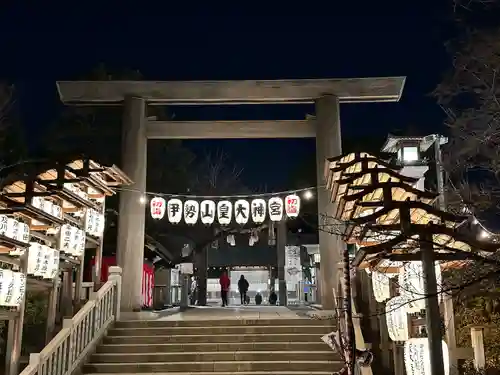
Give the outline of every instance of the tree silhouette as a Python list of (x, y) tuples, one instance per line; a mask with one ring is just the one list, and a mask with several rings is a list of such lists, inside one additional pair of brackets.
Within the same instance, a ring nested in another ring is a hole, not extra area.
[[(447, 116), (446, 124), (449, 130), (449, 142), (444, 152), (444, 166), (449, 178), (448, 194), (450, 209), (459, 210), (466, 206), (479, 218), (485, 213), (497, 215), (500, 202), (500, 159), (498, 151), (500, 144), (500, 78), (500, 29), (496, 20), (492, 28), (487, 21), (494, 16), (498, 19), (500, 1), (466, 0), (454, 0), (454, 10), (460, 36), (448, 43), (452, 61), (452, 68), (433, 93)], [(498, 294), (500, 290), (500, 280), (496, 278), (483, 283), (479, 288), (469, 288), (454, 299), (456, 311), (459, 344), (466, 344), (469, 339), (468, 324), (492, 324), (493, 328), (486, 331), (485, 336), (487, 362), (491, 368), (500, 371), (500, 330), (498, 326), (500, 315), (498, 308)], [(447, 281), (459, 285), (485, 272), (485, 265), (470, 261), (466, 266), (448, 274)], [(481, 29), (474, 27), (480, 24), (489, 26)]]

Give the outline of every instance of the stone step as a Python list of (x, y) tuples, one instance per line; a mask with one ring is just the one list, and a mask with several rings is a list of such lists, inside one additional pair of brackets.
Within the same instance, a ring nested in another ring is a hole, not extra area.
[(307, 318), (297, 318), (295, 319), (237, 319), (215, 320), (186, 320), (182, 321), (166, 320), (138, 320), (120, 321), (116, 322), (115, 327), (120, 328), (131, 328), (164, 327), (187, 327), (224, 326), (289, 326), (298, 325), (302, 326), (306, 325), (323, 326), (331, 326), (336, 323), (332, 320), (315, 320)]
[(269, 333), (252, 334), (210, 335), (167, 335), (137, 336), (107, 336), (104, 340), (104, 344), (154, 344), (177, 343), (225, 343), (248, 342), (280, 342), (284, 343), (293, 342), (309, 342), (316, 343), (321, 342), (321, 335), (328, 333), (328, 331), (321, 334), (301, 333), (267, 334)]
[(171, 363), (180, 362), (228, 362), (233, 361), (246, 362), (250, 361), (254, 362), (265, 361), (326, 361), (340, 359), (332, 350), (315, 352), (313, 351), (267, 351), (269, 352), (256, 351), (234, 352), (236, 351), (216, 352), (177, 352), (167, 353), (163, 352), (159, 353), (128, 353), (125, 357), (123, 354), (107, 353), (93, 354), (91, 361), (93, 363), (150, 363), (167, 362)]
[(191, 352), (245, 351), (312, 351), (317, 351), (330, 350), (329, 346), (317, 338), (317, 342), (244, 342), (222, 343), (181, 343), (147, 344), (114, 344), (100, 345), (97, 349), (97, 353), (162, 353)]
[(323, 326), (317, 326), (311, 325), (299, 326), (216, 326), (194, 327), (158, 327), (154, 328), (150, 327), (144, 328), (116, 328), (110, 329), (108, 334), (111, 336), (133, 336), (172, 335), (209, 335), (232, 334), (254, 334), (265, 333), (270, 335), (284, 333), (306, 333), (323, 335), (332, 331), (333, 327)]
[(331, 360), (331, 361), (255, 361), (238, 362), (234, 361), (222, 362), (176, 362), (122, 363), (92, 363), (84, 365), (83, 370), (84, 374), (88, 374), (145, 373), (156, 373), (160, 372), (169, 373), (176, 372), (191, 373), (236, 372), (263, 372), (267, 373), (272, 371), (281, 373), (294, 372), (323, 372), (332, 373), (340, 370), (343, 366), (343, 362)]
[[(254, 371), (240, 371), (236, 372), (196, 372), (196, 375), (337, 375), (330, 371), (268, 371), (264, 372)], [(186, 372), (155, 372), (154, 375), (192, 375), (192, 373)], [(110, 375), (110, 373), (99, 373), (102, 375)], [(98, 373), (89, 373), (86, 375), (95, 375)]]

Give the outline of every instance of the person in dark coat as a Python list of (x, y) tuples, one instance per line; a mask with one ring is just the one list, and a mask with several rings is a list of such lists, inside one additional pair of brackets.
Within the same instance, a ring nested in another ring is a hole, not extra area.
[(270, 305), (276, 305), (278, 297), (277, 296), (276, 291), (275, 293), (274, 289), (271, 289), (270, 295), (269, 297), (269, 301)]
[(239, 290), (241, 303), (242, 305), (247, 304), (247, 293), (249, 288), (249, 284), (247, 280), (245, 279), (243, 275), (242, 274), (238, 282), (238, 288)]
[(228, 305), (228, 294), (230, 286), (230, 278), (228, 277), (226, 272), (223, 272), (223, 273), (220, 278), (219, 283), (220, 281), (221, 291), (222, 307), (224, 307)]

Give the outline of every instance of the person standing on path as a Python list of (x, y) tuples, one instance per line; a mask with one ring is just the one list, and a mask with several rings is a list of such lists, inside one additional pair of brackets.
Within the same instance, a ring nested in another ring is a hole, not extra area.
[(221, 288), (221, 290), (222, 307), (228, 306), (228, 294), (230, 286), (230, 278), (228, 277), (226, 272), (224, 271), (221, 276), (219, 280)]
[(241, 303), (242, 305), (247, 304), (247, 293), (249, 288), (249, 284), (247, 280), (246, 280), (242, 274), (238, 282), (238, 288), (239, 290)]

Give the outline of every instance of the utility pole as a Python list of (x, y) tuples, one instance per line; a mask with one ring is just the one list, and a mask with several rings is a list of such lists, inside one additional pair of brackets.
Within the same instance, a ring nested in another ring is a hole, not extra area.
[[(456, 331), (454, 317), (454, 309), (452, 296), (448, 293), (444, 293), (443, 298), (443, 313), (444, 317), (446, 341), (448, 346), (449, 352), (450, 375), (456, 375), (458, 372), (458, 362), (456, 356)], [(448, 142), (447, 138), (437, 134), (434, 134), (434, 152), (435, 160), (436, 178), (438, 197), (438, 208), (443, 211), (447, 209), (444, 182), (444, 173), (441, 146)]]
[(445, 375), (442, 347), (441, 324), (441, 317), (439, 307), (438, 293), (435, 268), (435, 259), (432, 234), (427, 234), (420, 238), (420, 245), (422, 261), (424, 287), (426, 312), (426, 326), (428, 338), (431, 369), (431, 375)]

